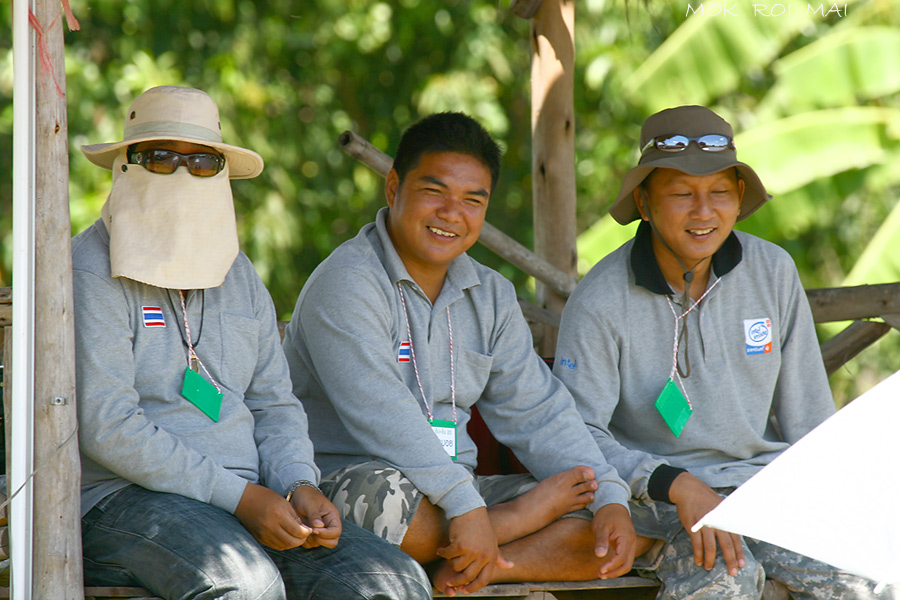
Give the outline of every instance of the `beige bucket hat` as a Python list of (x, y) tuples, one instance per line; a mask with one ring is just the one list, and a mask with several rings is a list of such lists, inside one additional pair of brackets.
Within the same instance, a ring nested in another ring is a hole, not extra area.
[[(651, 146), (641, 155), (638, 166), (630, 170), (626, 176), (616, 199), (609, 211), (616, 221), (624, 225), (640, 218), (633, 196), (633, 190), (641, 184), (655, 168), (672, 168), (691, 175), (702, 176), (719, 172), (730, 167), (736, 167), (745, 183), (745, 189), (738, 221), (747, 218), (771, 197), (766, 191), (760, 179), (751, 167), (737, 160), (735, 148), (731, 147), (719, 152), (704, 151), (695, 143), (689, 143), (684, 150), (677, 152), (666, 152)], [(708, 108), (701, 106), (681, 106), (664, 110), (648, 117), (642, 127), (640, 141), (641, 148), (656, 137), (678, 134), (693, 138), (711, 134), (721, 134), (733, 141), (733, 130), (730, 124)]]
[(264, 165), (262, 157), (254, 151), (223, 143), (217, 105), (207, 93), (197, 89), (174, 86), (159, 86), (147, 90), (133, 101), (126, 114), (123, 141), (82, 146), (82, 152), (91, 162), (110, 171), (114, 161), (121, 150), (132, 144), (154, 140), (175, 140), (201, 144), (214, 148), (223, 154), (228, 163), (231, 179), (246, 179), (255, 177), (262, 172)]

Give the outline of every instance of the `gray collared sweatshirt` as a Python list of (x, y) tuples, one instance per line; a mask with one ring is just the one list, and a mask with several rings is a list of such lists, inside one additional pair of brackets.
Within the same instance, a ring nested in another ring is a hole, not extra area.
[(296, 480), (319, 480), (303, 407), (291, 392), (288, 369), (281, 348), (272, 300), (247, 257), (240, 252), (221, 287), (187, 292), (186, 301), (189, 323), (197, 354), (224, 394), (218, 423), (210, 419), (180, 394), (188, 361), (179, 291), (159, 288), (125, 278), (111, 278), (109, 262), (109, 235), (100, 220), (73, 239), (73, 265), (78, 419), (82, 466), (82, 515), (105, 496), (133, 482), (151, 490), (183, 495), (234, 512), (248, 482), (261, 483), (281, 494)]
[[(809, 305), (792, 260), (782, 248), (748, 234), (735, 232), (713, 258), (707, 297), (687, 316), (691, 375), (683, 381), (694, 410), (679, 438), (675, 437), (653, 406), (672, 370), (675, 317), (666, 298), (668, 294), (676, 311), (681, 315), (680, 296), (672, 294), (653, 257), (648, 228), (643, 226), (636, 237), (599, 262), (580, 283), (564, 308), (554, 372), (569, 387), (590, 430), (607, 458), (629, 484), (635, 498), (645, 501), (667, 499), (668, 489), (658, 496), (647, 485), (660, 464), (686, 469), (712, 487), (739, 486), (835, 411), (820, 353)], [(771, 425), (770, 413), (776, 417), (780, 433)], [(683, 344), (679, 363), (685, 365)]]
[[(283, 342), (296, 394), (306, 406), (318, 464), (326, 474), (353, 463), (376, 459), (394, 465), (451, 519), (485, 504), (472, 481), (477, 458), (475, 444), (465, 430), (474, 403), (497, 439), (514, 450), (524, 464), (539, 480), (582, 463), (594, 469), (599, 486), (592, 509), (611, 503), (627, 504), (629, 490), (603, 457), (580, 418), (571, 396), (533, 351), (530, 331), (519, 309), (511, 282), (464, 254), (451, 263), (443, 288), (434, 305), (409, 276), (384, 227), (388, 209), (381, 209), (376, 220), (334, 251), (312, 274), (300, 294)], [(426, 401), (436, 420), (452, 421), (449, 309), (452, 329), (459, 459), (453, 461), (432, 431), (426, 417)], [(397, 283), (403, 287), (412, 338), (411, 352), (406, 352), (407, 327)], [(425, 395), (424, 400), (416, 379), (415, 366)]]

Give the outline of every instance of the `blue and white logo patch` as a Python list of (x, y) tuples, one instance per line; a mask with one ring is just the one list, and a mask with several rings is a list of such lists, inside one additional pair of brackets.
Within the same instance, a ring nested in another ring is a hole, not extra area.
[(771, 352), (772, 348), (772, 327), (770, 319), (765, 317), (753, 319), (747, 319), (743, 320), (745, 333), (746, 354), (750, 355), (757, 354), (765, 354)]

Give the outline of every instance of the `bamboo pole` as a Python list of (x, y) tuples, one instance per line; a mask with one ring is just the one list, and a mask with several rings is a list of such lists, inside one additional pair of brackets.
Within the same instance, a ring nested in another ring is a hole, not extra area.
[[(535, 253), (573, 278), (577, 275), (575, 166), (574, 77), (574, 0), (543, 0), (533, 17), (531, 34), (532, 64), (531, 75), (533, 216)], [(536, 293), (538, 306), (561, 314), (567, 297), (538, 282)], [(556, 330), (550, 329), (545, 332), (541, 349), (542, 356), (554, 356), (556, 343)]]
[(34, 354), (35, 358), (34, 413), (35, 432), (34, 523), (33, 590), (34, 598), (83, 599), (80, 508), (80, 465), (76, 429), (73, 306), (70, 220), (68, 190), (68, 156), (63, 25), (59, 1), (37, 0), (35, 4), (36, 22), (41, 23), (49, 68), (41, 69), (36, 88), (36, 132), (35, 313)]
[(884, 323), (868, 321), (855, 321), (841, 332), (823, 343), (821, 347), (822, 355), (827, 375), (830, 376), (846, 363), (852, 359), (863, 350), (877, 341), (891, 329), (890, 325)]
[(900, 313), (900, 282), (889, 284), (867, 285), (849, 287), (813, 289), (807, 290), (807, 294), (815, 322), (825, 322), (879, 317), (886, 314)]
[[(577, 283), (575, 277), (558, 269), (489, 223), (484, 222), (479, 240), (486, 247), (526, 273), (543, 282), (561, 296), (568, 297), (574, 289)], [(392, 168), (393, 160), (390, 156), (376, 148), (361, 136), (346, 130), (339, 137), (339, 145), (344, 152), (368, 166), (384, 178)]]

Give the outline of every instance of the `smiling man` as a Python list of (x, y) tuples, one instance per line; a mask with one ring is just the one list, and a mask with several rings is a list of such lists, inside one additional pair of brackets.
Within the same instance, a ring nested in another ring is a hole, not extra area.
[[(499, 147), (476, 121), (460, 113), (443, 113), (424, 118), (404, 133), (385, 184), (386, 209), (315, 269), (300, 295), (283, 343), (296, 393), (308, 409), (317, 462), (326, 474), (322, 487), (347, 519), (375, 532), (423, 563), (433, 563), (433, 584), (449, 595), (472, 592), (492, 581), (587, 579), (618, 576), (631, 569), (634, 533), (626, 507), (629, 490), (603, 458), (580, 417), (569, 394), (533, 351), (530, 332), (518, 306), (512, 283), (465, 254), (479, 236), (499, 173)], [(539, 482), (529, 475), (475, 477), (476, 447), (466, 429), (475, 403), (495, 437), (512, 449)]]
[(637, 566), (652, 572), (663, 582), (658, 598), (722, 599), (759, 598), (766, 577), (782, 582), (795, 598), (873, 598), (873, 584), (813, 560), (766, 543), (707, 528), (691, 534), (690, 528), (726, 496), (835, 411), (819, 349), (810, 310), (793, 262), (784, 250), (759, 238), (732, 230), (736, 222), (748, 217), (770, 198), (752, 168), (737, 160), (731, 126), (712, 111), (700, 106), (684, 106), (659, 112), (646, 120), (641, 132), (641, 159), (627, 175), (610, 213), (622, 225), (641, 219), (634, 238), (599, 262), (580, 283), (563, 310), (555, 372), (569, 388), (600, 449), (631, 487), (633, 522), (638, 535)]

